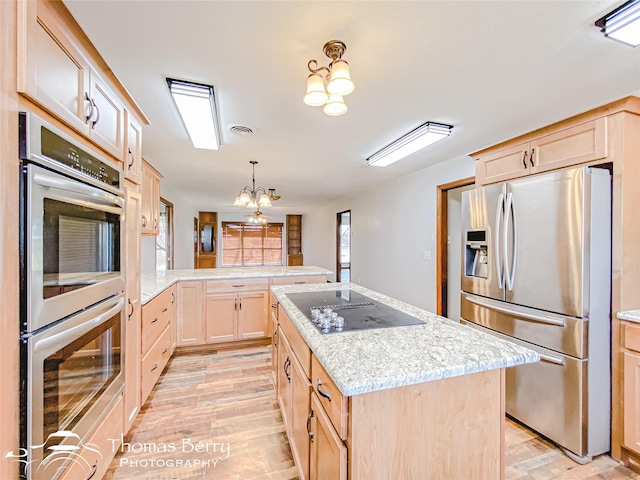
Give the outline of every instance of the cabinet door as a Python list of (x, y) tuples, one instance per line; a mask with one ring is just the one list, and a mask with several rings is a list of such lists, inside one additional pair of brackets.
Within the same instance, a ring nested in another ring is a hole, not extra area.
[[(160, 207), (155, 207), (156, 202), (159, 202), (159, 188), (156, 187), (156, 176), (152, 170), (143, 164), (142, 173), (142, 213), (141, 211), (142, 231), (142, 235), (154, 235), (154, 215), (157, 215), (156, 210)], [(156, 188), (158, 193), (158, 198), (156, 201)]]
[(93, 108), (93, 114), (89, 121), (90, 135), (92, 139), (112, 155), (120, 160), (123, 160), (124, 140), (124, 106), (122, 102), (113, 91), (109, 88), (107, 84), (95, 71), (91, 70), (90, 75), (90, 92), (89, 94)]
[(141, 352), (140, 350), (141, 320), (140, 287), (140, 220), (141, 198), (139, 186), (125, 180), (125, 193), (126, 199), (125, 222), (126, 227), (125, 236), (125, 286), (127, 301), (127, 318), (124, 330), (124, 366), (125, 378), (124, 401), (124, 432), (128, 431), (139, 410), (140, 404), (139, 389)]
[(279, 337), (278, 324), (277, 319), (272, 312), (270, 323), (271, 321), (272, 337), (271, 347), (272, 359), (272, 372), (274, 384), (277, 392), (278, 384), (278, 349)]
[(310, 382), (301, 366), (293, 354), (291, 363), (292, 391), (291, 414), (291, 430), (289, 438), (293, 455), (295, 462), (298, 467), (301, 479), (305, 479), (309, 478), (310, 449), (310, 439), (308, 431), (308, 420), (310, 420), (310, 406), (311, 386)]
[(177, 288), (177, 331), (178, 335), (177, 342), (177, 346), (200, 345), (205, 344), (203, 292), (204, 288), (203, 282), (195, 281), (189, 282), (179, 282)]
[(529, 151), (528, 153), (529, 143), (502, 150), (495, 153), (480, 157), (476, 161), (476, 185), (482, 185), (512, 179), (524, 176), (529, 174), (530, 170)]
[(170, 313), (171, 337), (171, 354), (173, 354), (177, 346), (177, 286), (173, 285), (170, 290), (171, 300)]
[(237, 294), (210, 294), (206, 296), (206, 305), (205, 309), (206, 315), (205, 325), (206, 337), (206, 343), (215, 343), (232, 341), (237, 338), (237, 330), (238, 308), (239, 300)]
[(126, 112), (126, 123), (127, 127), (125, 143), (124, 162), (125, 177), (137, 184), (141, 184), (142, 180), (142, 129), (141, 125), (134, 116), (130, 112)]
[(606, 159), (607, 153), (606, 118), (602, 118), (573, 127), (542, 137), (530, 143), (531, 149), (531, 173), (538, 173), (550, 170), (557, 169), (592, 161)]
[(640, 356), (624, 352), (623, 357), (624, 386), (623, 390), (624, 404), (624, 446), (640, 455)]
[(89, 111), (88, 93), (90, 68), (88, 63), (68, 36), (67, 28), (60, 20), (54, 4), (45, 2), (23, 1), (18, 3), (18, 82), (17, 91), (27, 96), (79, 132), (87, 135), (88, 131), (86, 115)]
[(280, 330), (278, 348), (278, 363), (277, 367), (278, 383), (278, 399), (287, 435), (291, 438), (291, 404), (292, 400), (291, 375), (291, 349), (285, 335)]
[(268, 336), (268, 292), (265, 291), (261, 292), (248, 292), (239, 294), (238, 325), (238, 339), (262, 338)]
[(311, 442), (310, 469), (309, 479), (313, 480), (346, 480), (347, 476), (347, 448), (333, 428), (330, 421), (318, 399), (317, 394), (311, 393), (311, 409), (312, 413), (311, 426), (311, 432), (314, 438)]
[(153, 182), (152, 189), (153, 193), (152, 197), (151, 212), (151, 226), (153, 235), (158, 235), (159, 231), (159, 225), (160, 203), (160, 179), (155, 173), (152, 177)]

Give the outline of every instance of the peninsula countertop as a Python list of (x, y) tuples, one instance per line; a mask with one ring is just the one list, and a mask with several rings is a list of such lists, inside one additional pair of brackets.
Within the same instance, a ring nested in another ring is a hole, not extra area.
[(640, 309), (635, 310), (621, 311), (617, 313), (617, 318), (620, 319), (633, 322), (640, 323)]
[(244, 278), (255, 278), (297, 276), (330, 275), (332, 271), (316, 266), (297, 266), (293, 267), (279, 266), (265, 267), (220, 268), (204, 269), (189, 269), (169, 270), (161, 272), (143, 272), (141, 276), (141, 302), (143, 306), (164, 290), (179, 281), (198, 280), (218, 280)]
[[(490, 370), (531, 363), (541, 359), (537, 352), (508, 341), (500, 339), (353, 283), (328, 283), (324, 284), (272, 286), (271, 289), (282, 307), (343, 395), (348, 396)], [(286, 295), (290, 293), (334, 290), (349, 289), (425, 321), (419, 325), (345, 332), (322, 335)]]

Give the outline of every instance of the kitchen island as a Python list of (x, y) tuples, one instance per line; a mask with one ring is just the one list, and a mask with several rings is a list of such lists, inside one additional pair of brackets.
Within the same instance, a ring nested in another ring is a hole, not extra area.
[[(538, 354), (526, 348), (491, 336), (357, 285), (331, 284), (272, 286), (271, 290), (279, 303), (274, 341), (274, 369), (280, 403), (294, 457), (302, 478), (404, 479), (445, 478), (449, 479), (502, 478), (504, 474), (504, 368), (539, 361)], [(373, 302), (422, 320), (423, 324), (398, 327), (338, 332), (323, 334), (292, 301), (295, 293), (329, 291), (363, 294)]]

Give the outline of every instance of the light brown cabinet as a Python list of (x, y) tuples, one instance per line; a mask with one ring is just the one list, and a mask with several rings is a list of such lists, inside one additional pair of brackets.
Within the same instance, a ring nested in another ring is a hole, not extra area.
[(205, 344), (204, 315), (204, 282), (198, 281), (180, 281), (177, 286), (177, 346), (189, 346)]
[(599, 160), (604, 160), (607, 156), (607, 118), (603, 117), (532, 139), (524, 143), (501, 149), (500, 146), (472, 155), (476, 160), (476, 184), (483, 185), (517, 178), (528, 175)]
[(286, 215), (286, 228), (287, 250), (287, 266), (299, 266), (303, 265), (303, 257), (301, 248), (302, 224), (302, 215)]
[(140, 408), (140, 362), (141, 358), (140, 345), (141, 319), (140, 286), (140, 254), (141, 248), (140, 225), (141, 198), (140, 187), (128, 181), (125, 181), (125, 292), (127, 300), (126, 313), (126, 322), (124, 328), (124, 352), (123, 365), (125, 376), (124, 405), (124, 432), (128, 431)]
[(162, 176), (159, 172), (143, 159), (142, 166), (142, 212), (141, 216), (142, 228), (142, 235), (157, 235), (159, 231), (160, 190), (160, 180)]
[(117, 159), (122, 161), (124, 148), (124, 102), (100, 72), (101, 68), (94, 62), (86, 44), (83, 33), (71, 19), (62, 2), (32, 1), (19, 2), (18, 23), (18, 91), (47, 110)]
[(137, 120), (132, 112), (126, 111), (125, 114), (127, 128), (126, 132), (124, 158), (124, 167), (125, 177), (136, 184), (142, 184), (142, 130), (141, 123)]
[(347, 448), (335, 431), (329, 419), (322, 406), (316, 393), (311, 393), (311, 426), (310, 431), (313, 436), (310, 452), (310, 473), (309, 478), (312, 480), (322, 480), (326, 479), (339, 480), (347, 480)]
[(269, 325), (268, 292), (268, 279), (243, 279), (235, 281), (208, 281), (206, 285), (205, 329), (206, 343), (216, 343), (267, 337)]
[(640, 453), (640, 325), (635, 325), (624, 321), (622, 325), (623, 337), (623, 399), (624, 405), (623, 446), (639, 455)]
[(204, 212), (200, 211), (198, 217), (198, 237), (195, 268), (216, 268), (217, 262), (217, 249), (216, 244), (218, 223), (217, 220), (218, 216), (217, 212)]

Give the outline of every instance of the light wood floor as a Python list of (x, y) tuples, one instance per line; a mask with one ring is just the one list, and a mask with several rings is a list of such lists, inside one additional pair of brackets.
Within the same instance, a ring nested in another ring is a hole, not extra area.
[[(282, 421), (270, 373), (271, 357), (268, 345), (174, 356), (125, 439), (125, 451), (118, 454), (106, 474), (105, 479), (163, 480), (168, 479), (193, 480), (224, 479), (261, 480), (272, 479), (285, 480), (298, 478)], [(604, 454), (585, 466), (576, 464), (546, 440), (520, 425), (508, 419), (505, 434), (506, 452), (505, 480), (590, 479), (640, 479), (637, 475)], [(193, 447), (198, 441), (201, 448), (208, 447), (209, 452), (197, 452)]]

